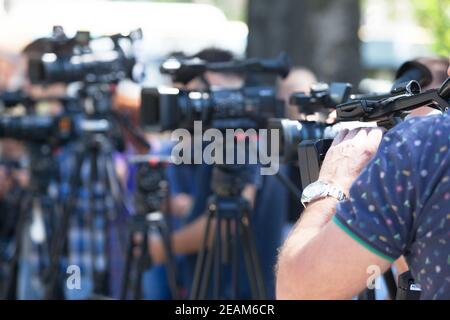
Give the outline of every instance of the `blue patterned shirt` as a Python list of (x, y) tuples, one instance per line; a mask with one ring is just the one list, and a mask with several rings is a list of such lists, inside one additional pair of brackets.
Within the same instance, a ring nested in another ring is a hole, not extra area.
[(413, 276), (422, 289), (421, 299), (450, 299), (450, 125), (450, 114), (410, 119), (392, 130), (385, 136), (377, 154), (355, 182), (350, 191), (349, 200), (339, 204), (333, 221), (351, 236), (371, 251), (392, 262), (402, 255), (406, 258)]

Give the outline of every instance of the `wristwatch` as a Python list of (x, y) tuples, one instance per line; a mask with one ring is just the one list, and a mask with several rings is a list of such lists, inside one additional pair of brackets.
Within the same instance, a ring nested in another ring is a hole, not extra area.
[(322, 181), (317, 181), (307, 186), (304, 190), (301, 197), (301, 201), (304, 207), (309, 203), (321, 199), (328, 197), (333, 197), (339, 201), (343, 201), (347, 198), (344, 192), (338, 188), (327, 183)]

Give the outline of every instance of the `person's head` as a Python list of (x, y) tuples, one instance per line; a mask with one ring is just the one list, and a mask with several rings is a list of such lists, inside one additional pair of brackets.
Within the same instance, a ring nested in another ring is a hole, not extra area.
[(448, 75), (448, 71), (450, 67), (449, 63), (449, 59), (442, 57), (422, 57), (414, 60), (420, 63), (426, 67), (430, 70), (432, 76), (432, 80), (430, 84), (422, 88), (425, 90), (439, 88), (446, 79)]
[(287, 110), (287, 114), (289, 118), (294, 119), (298, 119), (299, 115), (297, 107), (290, 104), (289, 102), (290, 96), (294, 93), (298, 92), (302, 92), (309, 93), (312, 85), (317, 82), (315, 75), (309, 70), (305, 68), (294, 68), (289, 74), (287, 78), (278, 80), (277, 85), (278, 97), (286, 102)]
[[(66, 93), (67, 85), (62, 83), (48, 84), (49, 85), (32, 84), (29, 78), (25, 75), (25, 79), (23, 87), (25, 92), (35, 99), (44, 99), (50, 97), (64, 96)], [(46, 38), (41, 38), (30, 42), (22, 51), (22, 57), (23, 71), (26, 75), (27, 72), (29, 61), (33, 59), (40, 59), (44, 53), (53, 51)], [(51, 114), (58, 114), (61, 110), (61, 105), (57, 102), (46, 103), (46, 107)]]
[(18, 60), (15, 56), (0, 52), (0, 91), (9, 90), (15, 90), (18, 86), (15, 80), (17, 78)]
[[(449, 59), (441, 57), (423, 57), (413, 60), (423, 65), (430, 71), (432, 78), (431, 83), (421, 89), (425, 90), (434, 89), (439, 88), (446, 79), (450, 72), (450, 68)], [(411, 111), (410, 116), (424, 116), (437, 113), (437, 111), (430, 107), (425, 106)]]
[(447, 72), (447, 74), (450, 78), (450, 57), (449, 59), (449, 66)]

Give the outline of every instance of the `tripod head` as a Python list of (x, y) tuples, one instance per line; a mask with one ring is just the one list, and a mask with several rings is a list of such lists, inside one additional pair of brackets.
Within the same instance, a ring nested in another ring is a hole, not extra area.
[(251, 170), (248, 165), (216, 165), (213, 169), (211, 183), (211, 188), (214, 193), (218, 196), (223, 197), (240, 197), (243, 190), (248, 181), (250, 181), (251, 177)]
[(129, 163), (137, 166), (137, 170), (135, 176), (136, 181), (135, 204), (136, 212), (138, 215), (156, 212), (158, 212), (162, 210), (164, 200), (166, 200), (169, 194), (169, 184), (166, 172), (167, 167), (171, 162), (169, 157), (148, 156), (133, 156), (128, 159)]

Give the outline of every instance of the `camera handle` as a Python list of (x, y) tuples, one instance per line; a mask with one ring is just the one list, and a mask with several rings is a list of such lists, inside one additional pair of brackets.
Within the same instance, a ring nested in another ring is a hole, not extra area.
[(397, 291), (396, 300), (420, 300), (421, 293), (421, 289), (415, 284), (415, 281), (410, 271), (408, 271), (404, 273), (399, 275), (398, 280), (398, 287)]
[(299, 165), (301, 181), (303, 189), (307, 187), (310, 184), (318, 180), (321, 165), (324, 159), (326, 154), (332, 143), (333, 139), (323, 139), (321, 140), (307, 140), (300, 143), (298, 150)]

